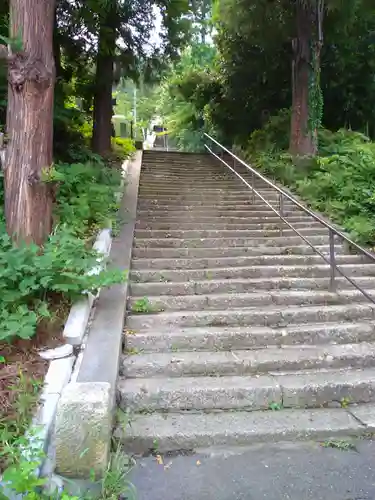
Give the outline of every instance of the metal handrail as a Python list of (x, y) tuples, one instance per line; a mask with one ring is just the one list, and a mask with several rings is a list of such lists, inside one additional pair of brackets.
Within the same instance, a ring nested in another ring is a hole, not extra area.
[[(252, 175), (251, 185), (233, 168), (222, 158), (216, 154), (205, 144), (206, 150), (230, 169), (236, 176), (240, 178), (245, 185), (251, 189), (254, 203), (255, 194), (291, 229), (321, 257), (330, 267), (330, 289), (332, 292), (336, 291), (336, 271), (375, 305), (375, 300), (343, 271), (336, 265), (335, 250), (335, 235), (342, 239), (375, 262), (375, 255), (353, 241), (346, 235), (324, 220), (318, 215), (303, 205), (291, 195), (258, 172), (258, 171), (251, 167), (212, 137), (204, 132), (204, 136), (221, 148), (222, 152), (226, 152), (234, 159), (234, 168), (237, 162), (250, 171)], [(284, 198), (290, 201), (329, 230), (329, 243), (330, 253), (329, 258), (321, 252), (284, 217), (283, 210), (283, 206)], [(254, 184), (255, 176), (260, 179), (272, 188), (279, 193), (279, 212), (255, 189)]]

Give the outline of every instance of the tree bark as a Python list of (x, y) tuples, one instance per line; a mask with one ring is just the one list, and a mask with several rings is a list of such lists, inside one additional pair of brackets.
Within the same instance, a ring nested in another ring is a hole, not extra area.
[(8, 233), (17, 241), (35, 242), (40, 245), (50, 233), (52, 226), (52, 197), (51, 188), (41, 180), (43, 170), (51, 168), (53, 159), (53, 107), (55, 72), (53, 54), (53, 32), (55, 0), (10, 0), (11, 22), (11, 38), (22, 37), (22, 51), (12, 54), (8, 61), (8, 100), (7, 123), (8, 143), (6, 156), (4, 177), (5, 187), (5, 212)]
[(94, 152), (104, 156), (111, 150), (112, 120), (112, 92), (114, 68), (114, 60), (116, 44), (116, 2), (112, 1), (105, 16), (101, 22), (99, 37), (99, 42), (96, 67), (93, 119), (93, 128), (92, 147)]
[(314, 155), (316, 152), (316, 146), (313, 134), (309, 129), (309, 88), (311, 52), (311, 48), (313, 29), (313, 21), (311, 8), (306, 7), (297, 0), (296, 5), (297, 37), (293, 41), (292, 87), (292, 114), (291, 121), (290, 152), (294, 155)]

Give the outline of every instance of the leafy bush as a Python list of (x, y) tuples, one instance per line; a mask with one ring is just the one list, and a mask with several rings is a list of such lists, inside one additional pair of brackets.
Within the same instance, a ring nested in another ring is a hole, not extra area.
[(135, 152), (135, 149), (134, 140), (127, 138), (116, 137), (112, 139), (113, 154), (117, 156), (119, 160), (124, 160), (130, 156), (131, 154)]
[(294, 190), (310, 205), (343, 226), (357, 242), (364, 244), (375, 245), (375, 144), (362, 134), (342, 129), (336, 132), (332, 132), (325, 129), (319, 130), (319, 155), (316, 159), (296, 160), (282, 150), (287, 143), (282, 132), (283, 128), (281, 118), (282, 114), (276, 120), (272, 119), (262, 131), (255, 131), (250, 137), (245, 154), (261, 171)]
[(286, 150), (289, 144), (289, 136), (291, 116), (291, 111), (288, 109), (283, 109), (276, 115), (271, 117), (262, 129), (256, 130), (252, 133), (248, 142), (245, 148), (247, 153), (251, 153), (252, 154), (261, 151)]
[(10, 340), (16, 336), (25, 339), (33, 336), (39, 322), (43, 319), (51, 316), (51, 307), (53, 302), (62, 297), (71, 301), (77, 298), (85, 291), (95, 292), (98, 288), (122, 281), (124, 277), (120, 271), (103, 271), (97, 275), (87, 275), (88, 271), (97, 265), (98, 254), (87, 246), (84, 240), (78, 238), (63, 228), (56, 231), (48, 240), (41, 251), (36, 245), (23, 245), (15, 246), (3, 230), (0, 235), (0, 341)]
[[(120, 182), (120, 172), (105, 165), (102, 158), (87, 151), (87, 157), (91, 160), (86, 163), (58, 164), (46, 175), (45, 182), (57, 183), (55, 211), (55, 230), (42, 249), (34, 245), (14, 245), (6, 232), (3, 217), (0, 217), (0, 341), (8, 341), (16, 337), (27, 339), (33, 336), (39, 323), (45, 318), (51, 318), (53, 306), (61, 300), (70, 303), (86, 291), (93, 291), (123, 280), (125, 276), (117, 271), (103, 271), (98, 275), (87, 275), (88, 271), (97, 265), (98, 254), (92, 250), (89, 239), (102, 227), (115, 219), (118, 207), (117, 193)], [(0, 189), (0, 200), (4, 190)], [(80, 155), (86, 154), (81, 148)]]
[(90, 236), (114, 218), (118, 207), (116, 195), (121, 177), (119, 171), (105, 166), (99, 156), (96, 160), (88, 163), (64, 164), (58, 164), (48, 175), (47, 181), (58, 183), (56, 198), (55, 214), (57, 224), (67, 225), (75, 235), (82, 237)]

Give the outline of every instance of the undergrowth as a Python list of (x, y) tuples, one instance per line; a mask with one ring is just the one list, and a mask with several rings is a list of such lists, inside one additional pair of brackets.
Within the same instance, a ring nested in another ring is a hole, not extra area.
[[(23, 244), (16, 246), (6, 233), (4, 219), (0, 213), (0, 341), (10, 341), (15, 338), (28, 339), (35, 334), (38, 324), (45, 319), (50, 319), (53, 312), (53, 305), (60, 301), (71, 303), (83, 293), (94, 292), (98, 289), (124, 280), (124, 275), (117, 270), (103, 270), (98, 274), (88, 274), (89, 270), (97, 265), (97, 260), (101, 257), (91, 248), (92, 240), (98, 230), (116, 220), (118, 208), (118, 194), (121, 178), (120, 168), (111, 168), (104, 159), (81, 146), (76, 152), (76, 158), (81, 162), (70, 164), (58, 162), (43, 178), (44, 182), (54, 183), (56, 187), (55, 226), (53, 233), (41, 249), (35, 245)], [(116, 154), (119, 162), (134, 150), (132, 144), (120, 140)], [(0, 203), (4, 198), (2, 184), (0, 184)]]
[(24, 500), (117, 500), (121, 499), (136, 500), (136, 491), (134, 486), (127, 477), (133, 466), (133, 460), (123, 453), (119, 446), (112, 454), (107, 469), (104, 474), (102, 479), (97, 480), (92, 473), (90, 478), (91, 483), (96, 486), (95, 493), (88, 491), (82, 491), (72, 495), (68, 490), (69, 488), (51, 490), (46, 479), (38, 477), (35, 473), (44, 454), (43, 452), (35, 448), (30, 456), (26, 447), (30, 445), (30, 438), (28, 442), (24, 437), (17, 450), (24, 450), (20, 451), (16, 462), (9, 466), (3, 475), (2, 482), (0, 486), (0, 500), (10, 500), (14, 497), (14, 493), (21, 495)]
[(262, 172), (293, 190), (313, 208), (323, 213), (346, 229), (353, 239), (362, 244), (375, 246), (375, 144), (362, 134), (347, 130), (333, 132), (323, 129), (319, 131), (319, 155), (315, 158), (293, 158), (287, 151), (288, 144), (289, 112), (284, 110), (277, 116), (271, 119), (264, 129), (254, 132), (243, 149), (246, 157)]

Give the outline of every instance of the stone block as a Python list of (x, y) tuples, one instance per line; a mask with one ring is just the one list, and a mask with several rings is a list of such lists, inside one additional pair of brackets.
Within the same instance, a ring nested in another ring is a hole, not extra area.
[(114, 398), (113, 389), (109, 383), (97, 382), (70, 384), (64, 389), (57, 408), (54, 438), (54, 444), (56, 451), (56, 472), (66, 477), (81, 478), (87, 478), (94, 474), (96, 478), (102, 477), (108, 465), (111, 439)]

